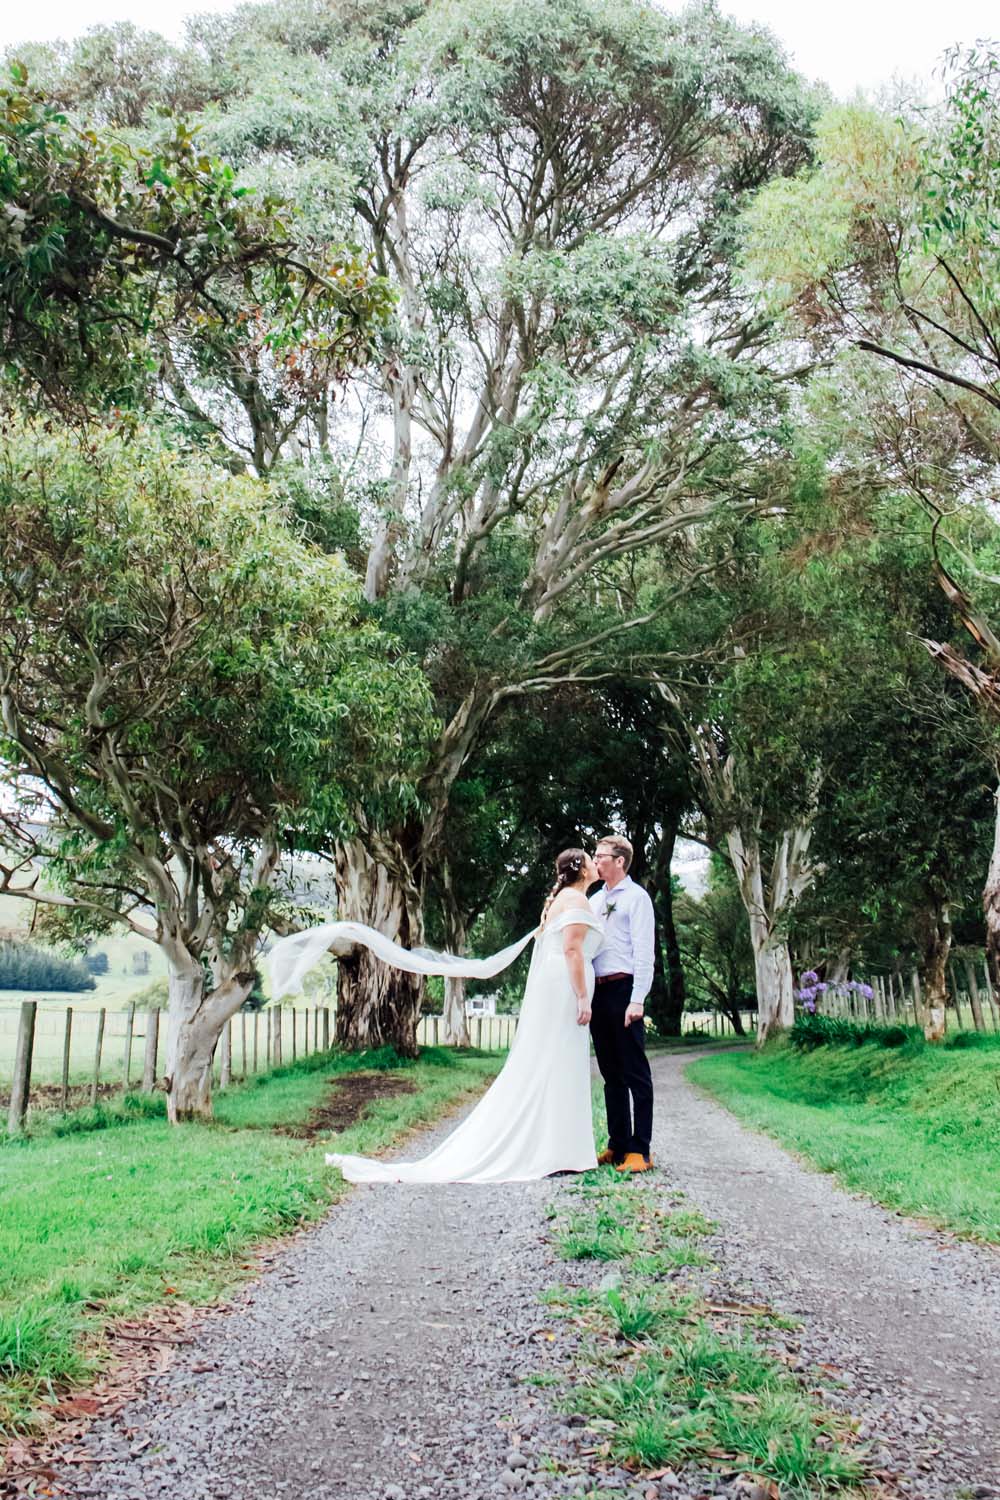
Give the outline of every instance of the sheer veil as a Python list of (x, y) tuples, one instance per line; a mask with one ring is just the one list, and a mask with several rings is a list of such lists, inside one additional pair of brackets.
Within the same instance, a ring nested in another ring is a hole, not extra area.
[(334, 921), (279, 939), (268, 955), (272, 997), (274, 1001), (301, 990), (304, 977), (328, 953), (345, 957), (355, 945), (363, 945), (384, 962), (403, 971), (431, 976), (474, 978), (491, 978), (510, 966), (537, 933), (534, 929), (512, 944), (487, 958), (477, 959), (440, 952), (427, 948), (405, 949), (369, 926), (351, 921)]

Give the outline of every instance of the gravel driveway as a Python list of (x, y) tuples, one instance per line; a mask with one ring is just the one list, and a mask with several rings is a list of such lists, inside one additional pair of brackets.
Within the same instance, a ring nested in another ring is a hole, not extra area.
[[(373, 1185), (354, 1189), (320, 1225), (277, 1251), (263, 1275), (235, 1298), (229, 1310), (209, 1316), (171, 1366), (114, 1417), (95, 1423), (81, 1443), (95, 1461), (87, 1472), (65, 1462), (59, 1476), (70, 1495), (104, 1500), (154, 1500), (163, 1494), (190, 1500), (259, 1500), (308, 1494), (326, 1500), (477, 1500), (524, 1491), (536, 1496), (583, 1494), (582, 1480), (536, 1468), (542, 1453), (578, 1454), (585, 1439), (576, 1425), (554, 1412), (548, 1392), (523, 1382), (526, 1374), (560, 1366), (573, 1333), (556, 1326), (554, 1342), (537, 1293), (554, 1282), (600, 1275), (555, 1261), (546, 1240), (544, 1208), (565, 1189), (553, 1180), (524, 1187)], [(653, 1067), (659, 1090), (655, 1151), (664, 1177), (719, 1223), (717, 1285), (803, 1317), (805, 1330), (784, 1338), (801, 1363), (834, 1365), (838, 1385), (830, 1399), (863, 1418), (886, 1466), (903, 1472), (905, 1487), (921, 1500), (994, 1492), (1000, 1424), (999, 1256), (917, 1227), (838, 1189), (696, 1092), (683, 1078), (684, 1057), (659, 1057)], [(703, 1495), (707, 1485), (679, 1486), (673, 1475), (653, 1487), (621, 1473), (602, 1480), (601, 1496)], [(421, 1142), (429, 1146), (451, 1127), (441, 1125)]]

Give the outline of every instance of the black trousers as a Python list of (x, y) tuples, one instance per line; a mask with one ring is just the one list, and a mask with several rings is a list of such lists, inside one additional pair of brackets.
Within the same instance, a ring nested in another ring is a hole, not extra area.
[(623, 1020), (632, 991), (632, 977), (597, 984), (594, 990), (590, 1028), (598, 1064), (603, 1080), (609, 1135), (608, 1144), (618, 1159), (631, 1151), (649, 1157), (653, 1114), (653, 1086), (645, 1048), (644, 1020), (636, 1020), (626, 1027)]

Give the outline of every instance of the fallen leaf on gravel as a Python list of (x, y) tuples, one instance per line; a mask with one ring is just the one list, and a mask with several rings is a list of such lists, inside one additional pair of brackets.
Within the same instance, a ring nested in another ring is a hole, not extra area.
[(715, 1313), (730, 1313), (738, 1315), (750, 1315), (771, 1314), (773, 1310), (768, 1306), (761, 1304), (749, 1304), (726, 1302), (706, 1303), (707, 1311)]
[(99, 1398), (84, 1396), (76, 1396), (65, 1399), (59, 1403), (55, 1410), (56, 1415), (69, 1417), (96, 1414), (105, 1403)]

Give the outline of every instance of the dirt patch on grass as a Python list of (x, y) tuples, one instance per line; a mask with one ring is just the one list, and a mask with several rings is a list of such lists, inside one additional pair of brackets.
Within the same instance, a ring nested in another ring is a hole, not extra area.
[(329, 1096), (312, 1110), (306, 1120), (298, 1124), (279, 1128), (279, 1133), (302, 1139), (309, 1139), (321, 1134), (341, 1131), (358, 1122), (372, 1103), (390, 1097), (416, 1092), (416, 1084), (407, 1077), (394, 1073), (372, 1071), (353, 1073), (328, 1079), (333, 1086)]

